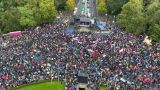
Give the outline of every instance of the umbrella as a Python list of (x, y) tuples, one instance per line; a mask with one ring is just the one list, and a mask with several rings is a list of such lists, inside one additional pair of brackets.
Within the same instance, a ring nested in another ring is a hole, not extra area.
[(73, 35), (74, 34), (74, 30), (73, 29), (69, 27), (70, 28), (67, 28), (66, 34), (69, 35)]

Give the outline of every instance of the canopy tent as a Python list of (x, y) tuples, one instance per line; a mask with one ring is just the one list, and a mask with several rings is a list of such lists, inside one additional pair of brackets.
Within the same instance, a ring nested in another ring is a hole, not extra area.
[(104, 27), (106, 27), (106, 22), (100, 21), (99, 23)]
[(149, 37), (147, 36), (145, 37), (143, 42), (147, 44), (149, 46), (153, 45), (152, 44), (152, 40), (147, 38)]
[(68, 35), (73, 35), (74, 33), (74, 32), (73, 28), (69, 27), (68, 26), (66, 33)]
[(100, 22), (96, 22), (96, 27), (101, 30), (105, 30), (105, 28)]
[(82, 28), (81, 27), (79, 31), (82, 32), (89, 32), (91, 31), (87, 28), (83, 27)]
[(96, 22), (96, 26), (99, 30), (103, 31), (101, 30), (105, 30), (105, 26), (100, 22)]

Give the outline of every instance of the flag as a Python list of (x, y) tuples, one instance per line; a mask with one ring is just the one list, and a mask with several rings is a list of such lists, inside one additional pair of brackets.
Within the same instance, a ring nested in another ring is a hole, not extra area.
[(119, 53), (123, 52), (124, 51), (123, 47), (120, 51), (119, 49)]

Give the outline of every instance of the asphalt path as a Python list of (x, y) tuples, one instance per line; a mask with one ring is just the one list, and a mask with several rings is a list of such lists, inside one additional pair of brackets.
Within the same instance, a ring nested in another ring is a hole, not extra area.
[[(85, 16), (84, 17), (87, 17), (88, 14), (89, 13), (91, 14), (91, 18), (95, 16), (96, 9), (95, 10), (96, 6), (95, 6), (95, 1), (94, 0), (84, 0), (84, 3), (83, 0), (79, 0), (78, 4), (77, 4), (77, 12), (76, 12), (76, 16), (78, 16), (78, 17), (81, 16), (81, 17), (84, 16), (82, 15), (82, 9), (84, 4), (84, 14)], [(88, 8), (90, 9), (88, 10)], [(89, 12), (88, 11), (89, 11)]]

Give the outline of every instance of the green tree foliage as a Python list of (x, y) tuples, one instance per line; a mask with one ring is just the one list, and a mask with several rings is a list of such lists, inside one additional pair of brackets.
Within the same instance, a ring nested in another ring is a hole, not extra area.
[(3, 8), (6, 10), (13, 8), (11, 7), (16, 7), (21, 6), (25, 4), (27, 0), (1, 0), (0, 2), (4, 3), (3, 4)]
[(2, 4), (2, 2), (0, 2), (0, 31), (1, 33), (2, 24), (2, 20), (3, 22), (2, 17), (4, 13), (3, 14), (4, 10)]
[(118, 16), (118, 22), (124, 27), (125, 27), (128, 32), (131, 32), (137, 35), (143, 33), (145, 30), (145, 22), (144, 13), (142, 12), (143, 10), (143, 1), (141, 0), (130, 0), (129, 2), (122, 7), (122, 11)]
[[(48, 22), (53, 22), (53, 21), (55, 17), (57, 12), (56, 11), (54, 3), (54, 0), (28, 0), (26, 5), (25, 6), (28, 11), (29, 13), (30, 11), (29, 16), (31, 18), (28, 18), (32, 20), (30, 21), (34, 21), (30, 23), (34, 25), (34, 23), (36, 24), (40, 24)], [(33, 15), (33, 19), (32, 17)]]
[(106, 2), (107, 9), (107, 13), (111, 15), (118, 15), (121, 11), (121, 9), (123, 6), (125, 4), (129, 1), (127, 0), (106, 0), (107, 4)]
[(76, 6), (76, 4), (75, 0), (67, 0), (66, 5), (66, 9), (70, 12), (72, 12), (73, 11), (75, 6)]
[(129, 2), (124, 5), (121, 12), (118, 16), (118, 21), (122, 26), (126, 28), (127, 31), (134, 33), (138, 35), (138, 34), (145, 33), (151, 37), (154, 41), (156, 41), (160, 42), (160, 0), (130, 0)]
[(98, 0), (97, 10), (99, 15), (102, 15), (106, 13), (107, 11), (106, 4), (105, 0)]
[(148, 28), (147, 32), (148, 31), (147, 33), (151, 36), (153, 40), (158, 41), (160, 42), (160, 1), (159, 0), (155, 0), (150, 4), (148, 5), (146, 13), (146, 19), (148, 27), (147, 30)]
[(143, 0), (144, 4), (144, 6), (146, 6), (151, 3), (152, 0)]
[(13, 0), (1, 0), (2, 5), (4, 10), (8, 10), (12, 8), (13, 2)]
[(6, 32), (5, 33), (7, 32), (19, 30), (21, 28), (19, 23), (18, 19), (20, 15), (17, 9), (18, 8), (13, 8), (9, 10), (6, 10), (1, 17), (1, 22), (0, 20), (2, 32)]
[(54, 5), (54, 0), (39, 0), (39, 11), (38, 9), (39, 14), (41, 17), (40, 21), (43, 23), (49, 22), (53, 22), (53, 21), (55, 17), (57, 12), (56, 13), (56, 9)]
[(32, 10), (27, 8), (27, 6), (23, 7), (20, 7), (18, 8), (20, 12), (21, 16), (19, 20), (20, 21), (20, 25), (23, 27), (28, 26), (33, 26), (37, 24), (33, 16), (33, 11)]
[(56, 15), (56, 9), (54, 3), (55, 3), (54, 0), (1, 0), (0, 3), (0, 30), (3, 32), (8, 32), (13, 31), (20, 30), (25, 27), (28, 26), (33, 26), (44, 23), (48, 22), (52, 22), (54, 19)]
[(66, 1), (68, 0), (55, 0), (55, 4), (57, 12), (58, 11), (62, 11), (66, 9), (65, 6), (66, 8)]

